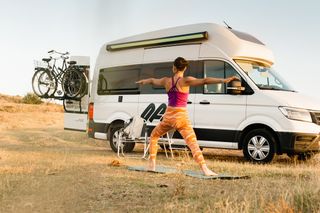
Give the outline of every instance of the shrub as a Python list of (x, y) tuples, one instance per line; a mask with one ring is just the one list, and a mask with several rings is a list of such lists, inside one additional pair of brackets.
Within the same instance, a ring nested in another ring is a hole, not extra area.
[(40, 97), (39, 98), (36, 94), (32, 93), (27, 93), (22, 99), (22, 103), (29, 104), (39, 104), (43, 103)]

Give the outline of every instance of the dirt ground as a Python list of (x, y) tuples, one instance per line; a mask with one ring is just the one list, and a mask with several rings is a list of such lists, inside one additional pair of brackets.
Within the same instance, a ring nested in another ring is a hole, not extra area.
[[(180, 174), (160, 174), (136, 172), (127, 170), (128, 165), (145, 165), (146, 161), (137, 157), (132, 159), (133, 155), (142, 156), (142, 148), (139, 144), (130, 156), (123, 158), (117, 158), (115, 153), (109, 148), (108, 141), (89, 139), (84, 132), (76, 132), (63, 130), (63, 116), (62, 107), (52, 104), (30, 105), (21, 104), (14, 98), (0, 96), (0, 212), (320, 212), (320, 155), (307, 162), (302, 162), (283, 156), (277, 156), (272, 164), (262, 165), (248, 163), (244, 161), (241, 151), (232, 151), (213, 149), (204, 149), (204, 154), (209, 167), (220, 173), (224, 173), (240, 175), (249, 175), (251, 179), (239, 180), (203, 180), (190, 177)], [(180, 151), (175, 153), (175, 159), (166, 158), (163, 152), (159, 153), (158, 164), (174, 167), (178, 169), (199, 170), (187, 152)]]

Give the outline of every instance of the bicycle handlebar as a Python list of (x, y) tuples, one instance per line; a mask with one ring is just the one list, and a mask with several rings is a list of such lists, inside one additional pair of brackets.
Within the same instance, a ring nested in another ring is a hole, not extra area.
[(48, 51), (49, 54), (54, 54), (54, 53), (62, 55), (62, 56), (67, 55), (70, 53), (68, 52), (63, 53), (53, 50)]

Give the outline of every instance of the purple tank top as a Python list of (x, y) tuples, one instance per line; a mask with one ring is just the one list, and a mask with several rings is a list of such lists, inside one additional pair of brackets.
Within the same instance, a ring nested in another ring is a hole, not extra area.
[(180, 76), (174, 84), (174, 79), (172, 76), (172, 86), (168, 92), (167, 91), (168, 97), (168, 105), (174, 107), (186, 107), (187, 105), (188, 97), (189, 93), (183, 92), (178, 91), (177, 87), (176, 87), (178, 80), (179, 82)]

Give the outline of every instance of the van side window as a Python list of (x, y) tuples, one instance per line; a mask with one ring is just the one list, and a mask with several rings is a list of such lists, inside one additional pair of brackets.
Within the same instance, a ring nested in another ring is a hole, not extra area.
[[(227, 78), (233, 76), (238, 76), (240, 77), (236, 70), (229, 64), (223, 61), (213, 60), (211, 61), (205, 61), (204, 66), (204, 77), (224, 78)], [(226, 84), (214, 84), (204, 85), (204, 93), (207, 94), (226, 94)]]
[[(172, 73), (172, 65), (170, 64), (171, 66), (163, 67), (158, 67), (154, 69), (153, 74), (154, 78), (158, 78), (159, 79), (165, 77), (169, 77), (173, 75)], [(152, 85), (153, 89), (163, 89), (163, 91), (165, 90), (164, 87), (160, 86), (156, 86)]]
[(232, 76), (236, 76), (241, 79), (241, 77), (238, 73), (230, 64), (226, 63), (225, 64), (225, 78), (232, 77)]
[(98, 91), (97, 91), (99, 95), (116, 94), (135, 94), (139, 93), (139, 89), (137, 84), (135, 82), (139, 80), (140, 69), (138, 68), (106, 68), (108, 69), (104, 69), (100, 70), (100, 72), (98, 82)]
[[(140, 79), (151, 78), (158, 78), (168, 77), (172, 76), (172, 62), (168, 62), (164, 63), (160, 63), (144, 64), (140, 78)], [(164, 94), (166, 93), (165, 88), (161, 86), (147, 85), (142, 85), (144, 86), (140, 86), (141, 94)]]
[[(204, 71), (204, 78), (208, 77), (221, 78), (225, 78), (224, 62), (222, 61), (207, 61), (205, 62)], [(225, 89), (223, 84), (222, 83), (220, 84), (212, 84), (204, 85), (204, 93), (207, 94), (213, 94), (211, 93), (218, 94), (223, 94), (225, 93)]]

